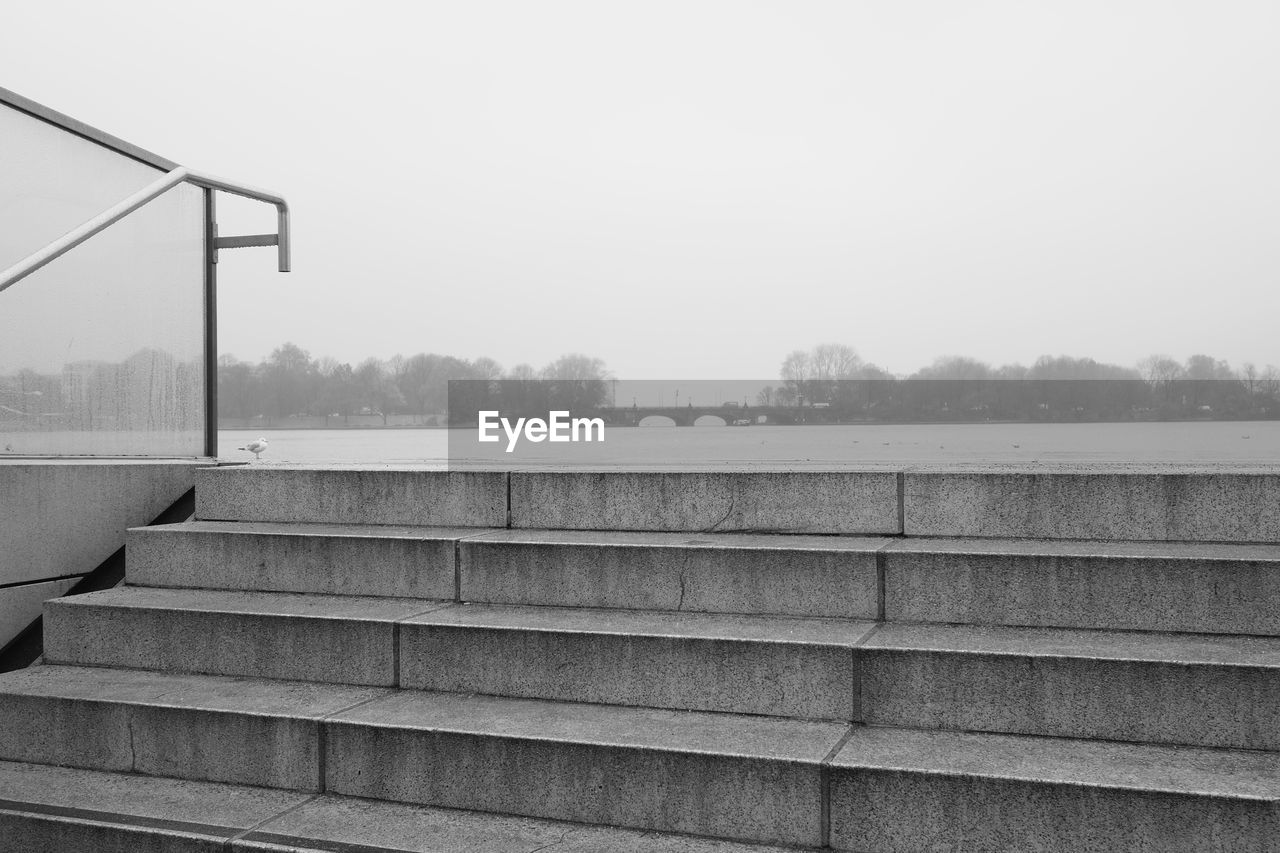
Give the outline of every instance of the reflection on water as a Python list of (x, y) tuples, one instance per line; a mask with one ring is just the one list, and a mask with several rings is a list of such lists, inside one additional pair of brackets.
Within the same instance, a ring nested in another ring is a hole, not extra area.
[[(608, 428), (604, 444), (522, 445), (518, 459), (506, 458), (497, 444), (491, 460), (521, 464), (550, 460), (588, 465), (786, 462), (837, 463), (1035, 462), (1196, 462), (1280, 463), (1280, 421), (1233, 422), (1074, 424), (969, 424), (635, 428)], [(270, 440), (262, 462), (337, 463), (400, 463), (445, 462), (448, 458), (448, 429), (318, 429), (268, 431), (224, 430), (219, 433), (219, 457), (228, 460), (252, 460), (252, 454), (235, 449), (261, 434)], [(471, 443), (472, 431), (454, 431)]]

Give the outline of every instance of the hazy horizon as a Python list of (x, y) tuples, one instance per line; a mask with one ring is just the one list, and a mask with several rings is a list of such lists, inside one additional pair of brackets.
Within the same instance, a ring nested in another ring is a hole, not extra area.
[[(1280, 257), (1280, 120), (1272, 91), (1280, 73), (1280, 7), (1270, 2), (1075, 4), (905, 2), (893, 4), (714, 2), (370, 5), (224, 2), (212, 16), (206, 8), (130, 0), (108, 5), (62, 1), (7, 8), (0, 85), (181, 163), (285, 193), (295, 210), (294, 273), (276, 275), (270, 249), (222, 253), (219, 351), (256, 362), (285, 340), (344, 362), (425, 351), (540, 365), (573, 351), (602, 358), (616, 377), (773, 376), (786, 353), (837, 340), (894, 374), (910, 372), (942, 355), (966, 355), (997, 365), (1061, 353), (1129, 366), (1151, 353), (1207, 353), (1232, 363), (1280, 364), (1273, 310)], [(219, 215), (223, 235), (272, 230), (271, 211), (224, 199)]]

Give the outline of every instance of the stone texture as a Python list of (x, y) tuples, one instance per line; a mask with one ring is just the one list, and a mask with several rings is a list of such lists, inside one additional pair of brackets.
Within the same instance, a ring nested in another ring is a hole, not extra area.
[(816, 845), (821, 844), (821, 792), (819, 763), (847, 731), (846, 725), (723, 715), (404, 691), (336, 716), (327, 727), (327, 783), (331, 792), (364, 797), (781, 844)]
[(471, 605), (459, 605), (409, 619), (401, 626), (401, 685), (410, 688), (654, 707), (773, 715), (802, 718), (854, 720), (854, 649), (871, 628), (871, 623), (830, 620)]
[(543, 848), (561, 853), (772, 853), (782, 853), (795, 849), (749, 845), (713, 839), (624, 829), (340, 797), (323, 796), (269, 822), (235, 842), (234, 851), (280, 851), (282, 847), (304, 851), (393, 850), (402, 853), (526, 853)]
[(906, 539), (884, 550), (886, 618), (891, 620), (1004, 625), (1266, 635), (1280, 636), (1280, 546), (1188, 543), (1112, 543), (1048, 540)]
[(1280, 749), (1280, 639), (1023, 629), (889, 625), (872, 635), (859, 651), (863, 719), (869, 723), (917, 727), (1039, 734), (1258, 749)]
[(394, 686), (397, 682), (395, 622), (445, 604), (419, 600), (125, 587), (55, 600), (46, 604), (45, 655), (47, 662), (370, 685)]
[(1272, 853), (1280, 824), (1280, 756), (1264, 753), (1144, 746), (1042, 738), (860, 728), (834, 758), (830, 775), (830, 838), (833, 849), (887, 853), (950, 853), (957, 850), (1105, 853), (1120, 850), (1153, 853)]
[(45, 580), (46, 584), (0, 590), (0, 649), (41, 616), (41, 601), (57, 595), (112, 556), (124, 543), (126, 527), (151, 522), (191, 489), (198, 468), (208, 464), (208, 460), (77, 459), (20, 459), (0, 457), (0, 586)]
[(28, 853), (170, 853), (220, 853), (231, 838), (307, 800), (309, 795), (238, 786), (0, 761), (0, 839), (21, 843), (21, 847), (3, 847)]
[(0, 559), (0, 584), (86, 574), (123, 545), (126, 528), (152, 521), (192, 487), (198, 469), (210, 463), (198, 460), (54, 459), (25, 460), (0, 458)]
[(678, 611), (857, 618), (876, 618), (878, 605), (878, 581), (875, 552), (892, 540), (876, 538), (735, 534), (707, 534), (514, 530), (478, 536), (461, 542), (460, 590), (462, 600), (495, 603), (646, 609)]
[(192, 522), (131, 529), (127, 539), (127, 581), (140, 586), (201, 588), (439, 599), (453, 599), (455, 594), (455, 556), (457, 539), (476, 533), (474, 529), (390, 526), (211, 522)]
[(214, 828), (182, 829), (168, 825), (114, 823), (75, 816), (48, 815), (37, 812), (0, 810), (0, 837), (17, 841), (21, 846), (2, 848), (23, 853), (224, 853), (230, 838)]
[(205, 520), (295, 522), (431, 526), (503, 527), (507, 525), (507, 474), (499, 471), (448, 471), (408, 468), (368, 467), (329, 468), (277, 466), (240, 466), (201, 470), (197, 477), (196, 519)]
[(511, 527), (548, 529), (869, 534), (893, 534), (901, 531), (898, 503), (898, 474), (892, 471), (773, 471), (753, 469), (740, 471), (615, 470), (606, 472), (577, 470), (512, 472), (511, 477)]
[(904, 476), (904, 529), (907, 536), (976, 537), (1247, 542), (1280, 542), (1280, 470), (1273, 468), (1250, 469), (1137, 466), (1041, 466), (1037, 468), (945, 469), (908, 469)]
[(320, 789), (320, 720), (330, 714), (385, 694), (380, 690), (308, 684), (77, 667), (41, 666), (0, 675), (0, 760), (39, 763), (311, 791)]

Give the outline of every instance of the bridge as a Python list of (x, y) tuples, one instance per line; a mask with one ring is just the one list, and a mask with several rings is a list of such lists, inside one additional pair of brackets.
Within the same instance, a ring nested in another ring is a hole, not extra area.
[(644, 407), (634, 406), (604, 407), (593, 411), (594, 416), (602, 417), (609, 426), (637, 426), (646, 418), (655, 416), (669, 418), (678, 426), (694, 426), (698, 419), (707, 416), (718, 417), (728, 424), (743, 420), (760, 423), (759, 418), (764, 417), (764, 424), (795, 423), (802, 411), (793, 407), (761, 406), (714, 406), (685, 405), (681, 406), (652, 406)]

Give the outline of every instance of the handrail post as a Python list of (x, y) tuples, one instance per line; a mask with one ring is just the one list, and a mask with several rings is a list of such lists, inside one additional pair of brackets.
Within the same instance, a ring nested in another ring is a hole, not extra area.
[(205, 241), (204, 308), (205, 410), (205, 455), (212, 458), (217, 457), (218, 407), (217, 296), (216, 237), (216, 204), (215, 191), (210, 188), (202, 188), (205, 218), (204, 227)]
[(279, 204), (277, 208), (278, 238), (278, 271), (283, 273), (291, 271), (290, 213), (286, 204)]

